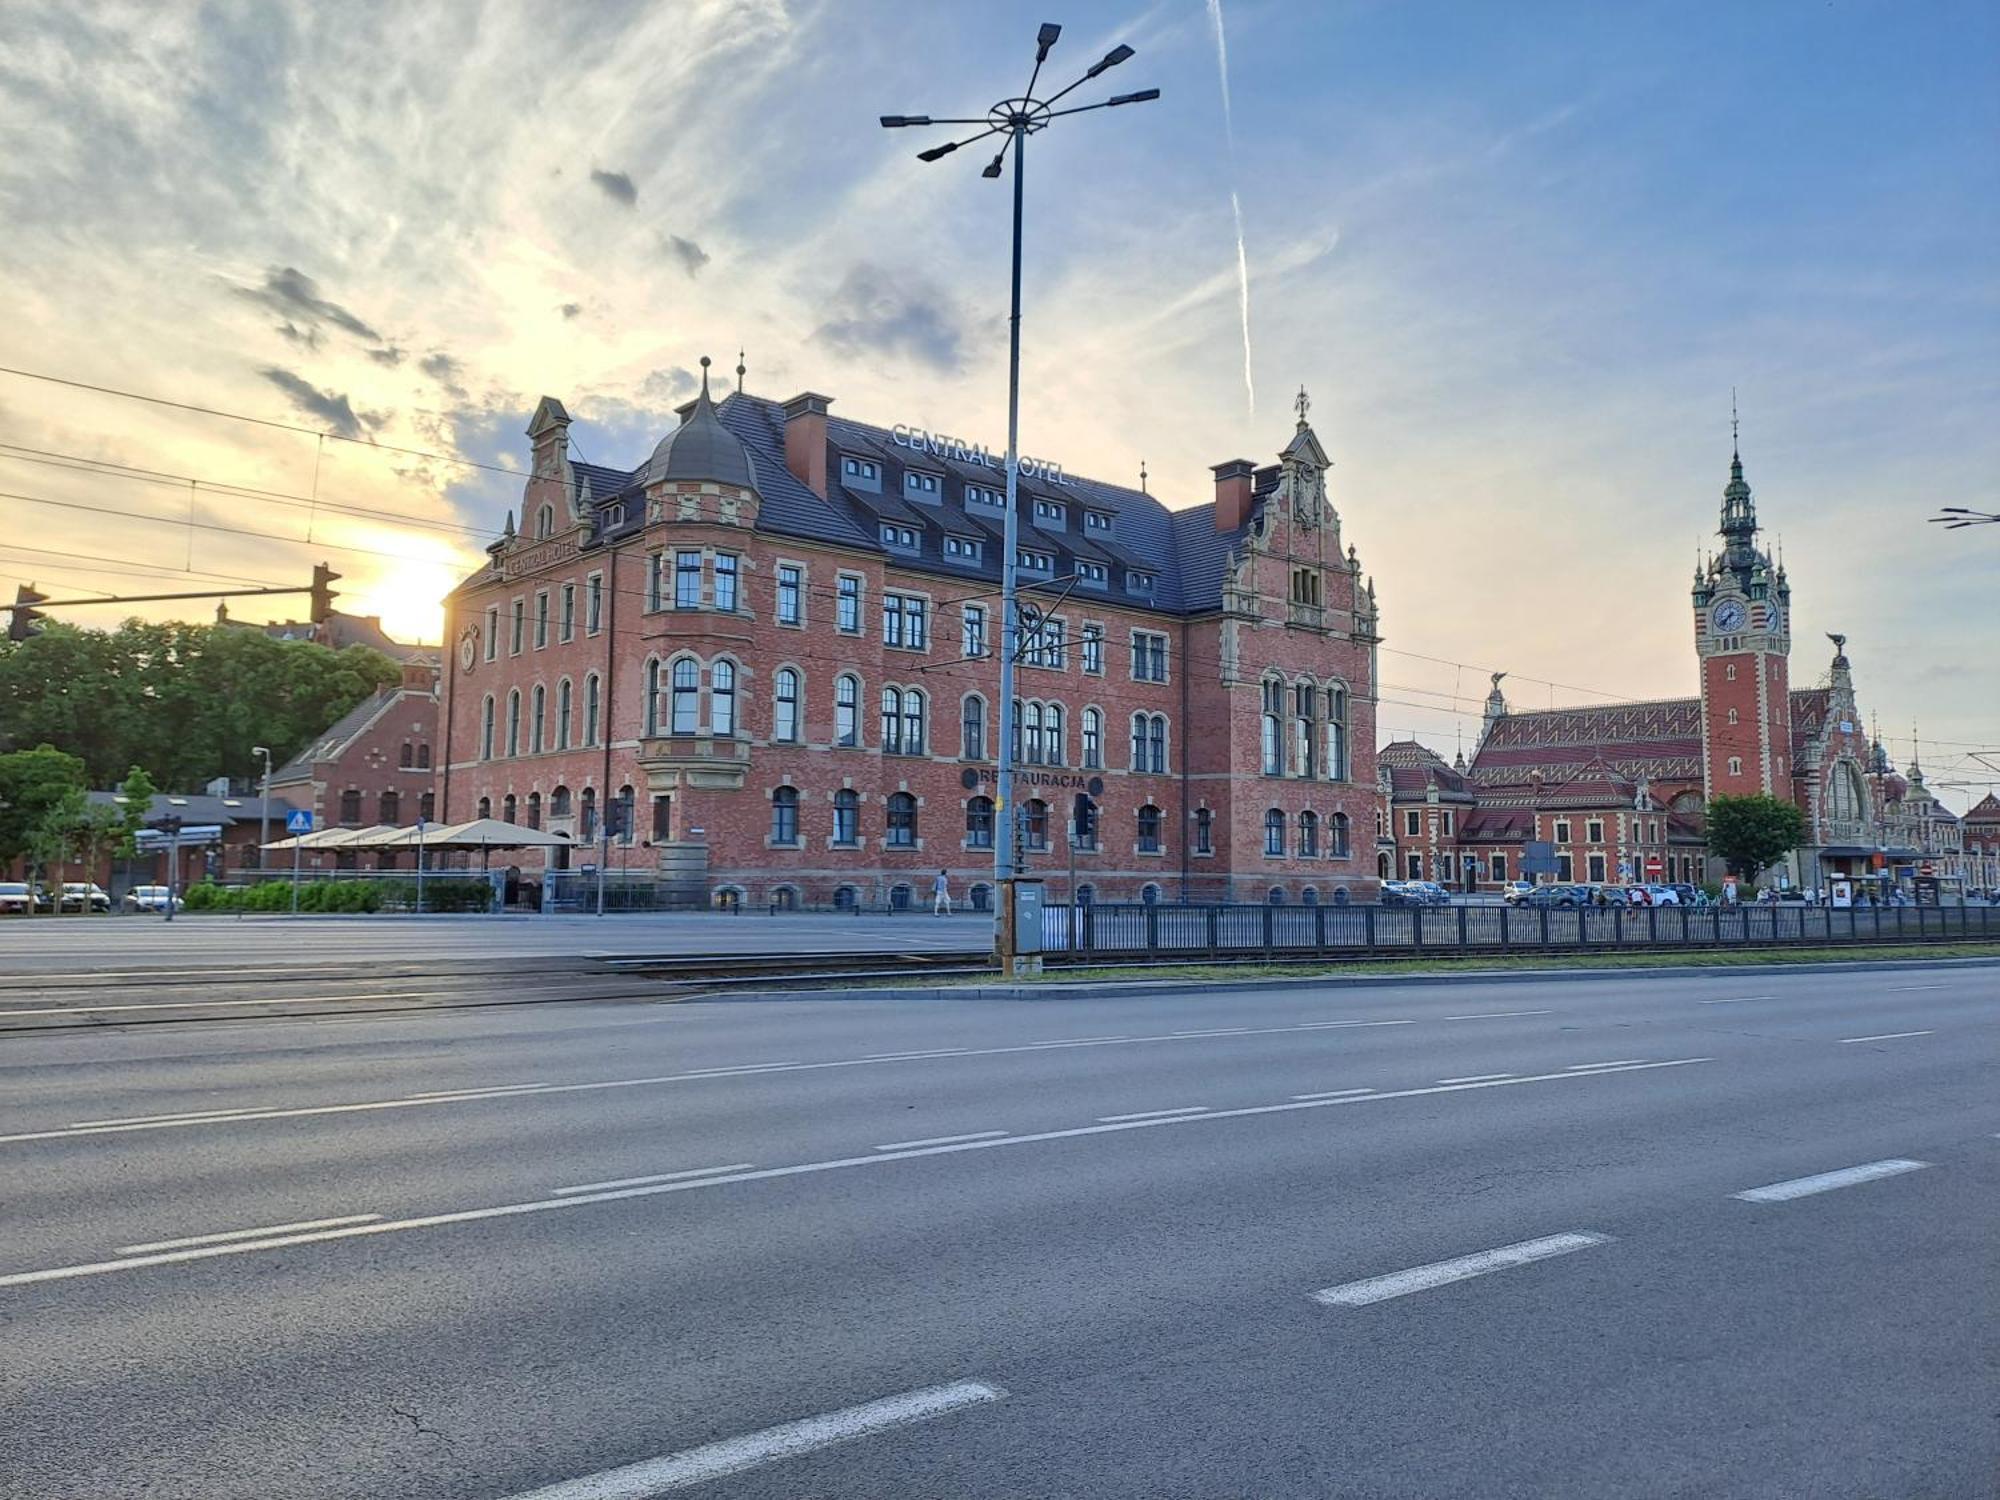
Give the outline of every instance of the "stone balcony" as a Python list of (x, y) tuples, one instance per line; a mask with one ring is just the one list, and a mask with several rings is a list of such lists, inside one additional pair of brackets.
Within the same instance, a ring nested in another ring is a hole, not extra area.
[(653, 793), (669, 793), (683, 787), (709, 789), (736, 790), (743, 787), (750, 760), (750, 742), (744, 738), (701, 733), (689, 735), (664, 735), (641, 738), (637, 758)]

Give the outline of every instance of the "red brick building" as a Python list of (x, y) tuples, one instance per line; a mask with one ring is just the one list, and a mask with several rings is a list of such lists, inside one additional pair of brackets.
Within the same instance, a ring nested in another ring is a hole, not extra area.
[[(867, 425), (831, 415), (832, 399), (809, 391), (780, 404), (737, 393), (714, 405), (704, 391), (644, 464), (620, 471), (573, 458), (562, 403), (545, 397), (534, 414), (522, 526), (491, 548), (491, 562), (448, 597), (439, 818), (504, 817), (589, 839), (612, 801), (632, 808), (631, 835), (611, 856), (720, 902), (827, 904), (920, 901), (941, 866), (961, 899), (989, 900), (993, 841), (1008, 831), (993, 798), (1004, 470), (990, 450), (916, 427)], [(1091, 791), (1101, 810), (1096, 835), (1073, 850), (1075, 892), (1092, 899), (1369, 899), (1374, 893), (1376, 598), (1326, 492), (1327, 457), (1306, 419), (1302, 393), (1297, 426), (1274, 464), (1219, 463), (1212, 501), (1171, 511), (1156, 497), (1024, 459), (1018, 497), (1021, 598), (1034, 609), (1016, 677), (1017, 786), (1025, 860), (1061, 900), (1071, 891), (1069, 821), (1077, 792)]]
[(1706, 854), (1702, 814), (1710, 795), (1760, 793), (1789, 798), (1806, 813), (1808, 840), (1783, 866), (1792, 882), (1817, 887), (1836, 875), (1908, 867), (1935, 849), (1946, 873), (1956, 873), (1955, 830), (1904, 800), (1912, 784), (1895, 775), (1863, 727), (1843, 636), (1835, 636), (1832, 661), (1816, 686), (1797, 690), (1790, 685), (1791, 595), (1785, 569), (1763, 549), (1751, 490), (1735, 453), (1721, 507), (1722, 550), (1697, 569), (1692, 590), (1693, 637), (1700, 690), (1698, 697), (1522, 712), (1512, 710), (1495, 675), (1476, 752), (1469, 764), (1452, 765), (1414, 741), (1384, 747), (1380, 761), (1386, 835), (1383, 869), (1472, 891), (1523, 878), (1522, 854), (1528, 841), (1553, 844), (1557, 882), (1700, 881), (1720, 875)]
[(2000, 890), (2000, 798), (1990, 793), (1968, 811), (1961, 823), (1967, 880), (1973, 888), (1991, 891)]
[[(436, 822), (435, 763), (438, 753), (438, 668), (435, 659), (419, 657), (404, 662), (401, 683), (370, 695), (273, 773), (270, 784), (273, 800), (313, 810), (318, 829), (413, 824), (420, 816)], [(354, 857), (308, 851), (306, 865), (352, 865)], [(271, 837), (284, 838), (282, 822)], [(289, 866), (288, 854), (273, 857)]]

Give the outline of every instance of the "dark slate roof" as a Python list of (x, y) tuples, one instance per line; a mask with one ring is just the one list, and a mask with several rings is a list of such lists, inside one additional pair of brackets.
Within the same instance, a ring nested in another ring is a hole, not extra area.
[[(257, 822), (263, 813), (262, 795), (252, 793), (239, 797), (219, 797), (204, 795), (157, 794), (150, 801), (148, 822), (156, 821), (169, 815), (177, 815), (188, 825), (218, 824), (225, 826), (238, 822)], [(294, 806), (284, 798), (274, 794), (270, 800), (270, 812), (275, 832), (281, 833), (284, 817)], [(94, 805), (123, 806), (121, 794), (114, 790), (87, 792), (87, 800)]]
[[(902, 564), (961, 578), (999, 579), (1001, 517), (990, 506), (965, 504), (964, 485), (1004, 489), (1004, 472), (974, 460), (913, 451), (895, 443), (888, 430), (829, 414), (830, 493), (824, 500), (796, 479), (785, 462), (783, 404), (734, 392), (714, 407), (715, 419), (748, 449), (760, 502), (758, 530), (891, 555)], [(1079, 558), (1104, 562), (1110, 574), (1105, 587), (1080, 584), (1076, 598), (1115, 600), (1175, 613), (1196, 613), (1219, 607), (1227, 554), (1241, 533), (1216, 534), (1212, 502), (1176, 512), (1146, 492), (1066, 473), (1063, 484), (1024, 472), (1018, 484), (1022, 546), (1057, 553), (1056, 575), (1068, 576)], [(598, 527), (595, 543), (618, 541), (643, 528), (646, 465), (630, 471), (572, 462), (580, 483), (587, 475), (598, 508), (617, 498), (629, 502), (620, 528)], [(883, 468), (880, 494), (839, 483), (838, 454), (874, 459)], [(901, 493), (905, 467), (945, 476), (939, 504), (911, 502)], [(878, 530), (885, 521), (921, 529), (917, 554), (883, 548)], [(989, 542), (977, 563), (942, 555), (946, 534), (978, 536)], [(1034, 515), (1037, 498), (1067, 505), (1067, 524), (1059, 527)], [(1083, 531), (1085, 509), (1101, 511), (1114, 518), (1111, 534)], [(1151, 592), (1131, 591), (1127, 577), (1134, 572), (1153, 575)]]
[(1378, 750), (1378, 765), (1389, 770), (1393, 796), (1406, 799), (1424, 799), (1433, 780), (1437, 784), (1442, 802), (1472, 802), (1476, 797), (1465, 777), (1433, 751), (1414, 740), (1397, 740)]
[(310, 780), (313, 765), (318, 761), (333, 758), (356, 735), (362, 731), (403, 694), (404, 689), (398, 686), (380, 690), (364, 699), (321, 735), (310, 741), (292, 758), (271, 775), (272, 784)]
[(1470, 778), (1481, 786), (1520, 784), (1538, 769), (1546, 780), (1570, 779), (1599, 759), (1626, 779), (1699, 779), (1701, 775), (1701, 724), (1698, 698), (1507, 714), (1494, 722), (1471, 763)]
[(757, 492), (758, 468), (742, 438), (727, 428), (719, 419), (709, 394), (705, 356), (700, 395), (679, 426), (661, 439), (645, 469), (645, 482), (682, 481), (713, 481)]
[(1990, 793), (1969, 810), (1963, 821), (1969, 826), (2000, 825), (2000, 798)]

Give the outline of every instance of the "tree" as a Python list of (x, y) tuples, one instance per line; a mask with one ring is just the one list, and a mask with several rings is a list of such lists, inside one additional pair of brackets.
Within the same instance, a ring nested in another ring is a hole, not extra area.
[(1799, 808), (1788, 801), (1761, 794), (1738, 796), (1720, 795), (1710, 800), (1707, 809), (1707, 846), (1737, 877), (1749, 881), (1804, 841), (1806, 824)]
[(258, 768), (251, 747), (266, 744), (280, 762), (289, 758), (370, 694), (397, 681), (400, 668), (385, 655), (359, 645), (337, 652), (313, 643), (278, 641), (251, 627), (129, 620), (110, 633), (54, 624), (22, 643), (0, 643), (0, 752), (48, 742), (84, 758), (89, 785), (108, 786), (130, 765), (145, 765), (168, 790), (195, 791), (215, 776), (248, 777)]
[(80, 795), (86, 783), (84, 760), (44, 744), (35, 748), (0, 754), (0, 864), (31, 853), (36, 832), (49, 812), (72, 790)]
[(117, 857), (128, 859), (135, 857), (137, 852), (137, 833), (147, 825), (153, 799), (157, 794), (157, 789), (152, 779), (141, 765), (132, 765), (119, 788), (119, 794), (123, 800), (119, 810), (122, 836), (115, 850)]

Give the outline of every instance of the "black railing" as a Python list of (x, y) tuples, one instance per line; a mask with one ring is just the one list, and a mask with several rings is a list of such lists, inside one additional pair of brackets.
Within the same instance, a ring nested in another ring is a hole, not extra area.
[(1557, 952), (1818, 945), (1935, 943), (2000, 939), (2000, 909), (1991, 906), (1850, 908), (1790, 905), (1539, 908), (1469, 905), (1426, 907), (1355, 905), (1191, 905), (1100, 903), (1044, 909), (1046, 953), (1119, 957), (1173, 955), (1214, 957), (1455, 953)]

